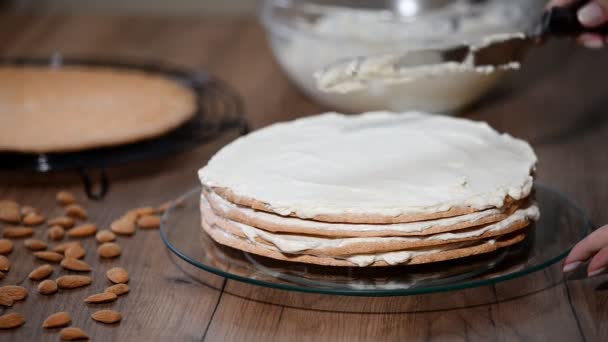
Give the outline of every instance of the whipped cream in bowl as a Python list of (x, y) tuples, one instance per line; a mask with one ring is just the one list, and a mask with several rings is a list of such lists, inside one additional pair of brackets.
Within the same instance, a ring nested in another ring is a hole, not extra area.
[[(395, 1), (392, 8), (378, 7), (378, 3), (370, 1), (367, 7), (344, 6), (345, 1), (279, 0), (267, 0), (262, 3), (261, 19), (268, 32), (270, 45), (280, 65), (295, 84), (311, 97), (321, 103), (346, 112), (362, 112), (376, 110), (389, 110), (394, 111), (419, 110), (452, 114), (477, 99), (493, 87), (506, 71), (488, 73), (483, 70), (472, 70), (452, 65), (442, 65), (439, 70), (422, 70), (423, 73), (442, 74), (442, 77), (418, 77), (413, 81), (403, 82), (403, 76), (398, 80), (388, 77), (378, 79), (370, 85), (344, 88), (329, 92), (318, 87), (315, 72), (343, 59), (365, 56), (401, 53), (409, 50), (430, 49), (480, 42), (486, 37), (497, 34), (514, 34), (525, 29), (540, 15), (543, 2), (539, 0), (489, 1), (473, 4), (469, 1), (444, 1), (444, 6), (414, 14), (406, 5), (417, 1)], [(440, 59), (439, 55), (426, 57), (430, 65)]]

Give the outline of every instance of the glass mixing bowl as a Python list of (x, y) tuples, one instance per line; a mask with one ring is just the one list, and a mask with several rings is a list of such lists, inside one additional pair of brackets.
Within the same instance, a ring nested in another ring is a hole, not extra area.
[(391, 53), (419, 49), (447, 47), (462, 43), (472, 43), (490, 34), (520, 32), (533, 24), (541, 14), (544, 0), (378, 0), (374, 1), (350, 0), (263, 0), (260, 6), (260, 18), (267, 32), (272, 51), (281, 66), (292, 81), (307, 94), (319, 102), (339, 110), (349, 112), (361, 112), (375, 110), (390, 110), (394, 111), (417, 110), (449, 114), (455, 112), (479, 98), (498, 82), (505, 71), (487, 75), (473, 72), (460, 72), (438, 77), (420, 79), (410, 82), (384, 86), (380, 89), (371, 88), (350, 93), (324, 93), (317, 89), (314, 72), (340, 59), (382, 53)]

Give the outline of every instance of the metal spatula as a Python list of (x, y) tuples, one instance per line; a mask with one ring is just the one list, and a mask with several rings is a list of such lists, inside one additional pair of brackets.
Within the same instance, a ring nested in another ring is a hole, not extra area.
[(494, 36), (492, 40), (474, 45), (459, 45), (440, 50), (435, 49), (407, 51), (401, 54), (397, 53), (366, 56), (344, 59), (330, 65), (315, 73), (317, 80), (317, 86), (324, 91), (333, 91), (340, 86), (342, 82), (357, 82), (368, 83), (376, 78), (381, 78), (382, 74), (377, 72), (379, 64), (386, 70), (401, 70), (434, 65), (451, 62), (460, 64), (469, 63), (472, 70), (478, 67), (492, 67), (488, 70), (498, 70), (507, 68), (515, 62), (519, 62), (525, 51), (532, 46), (540, 43), (552, 36), (561, 37), (574, 36), (584, 33), (593, 33), (608, 34), (608, 26), (590, 29), (583, 26), (577, 18), (578, 9), (589, 1), (579, 1), (568, 7), (555, 7), (545, 12), (539, 21), (528, 31), (514, 34)]

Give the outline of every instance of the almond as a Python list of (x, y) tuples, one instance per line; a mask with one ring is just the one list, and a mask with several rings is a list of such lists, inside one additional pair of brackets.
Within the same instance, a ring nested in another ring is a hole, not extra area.
[(43, 215), (36, 213), (29, 213), (24, 216), (22, 220), (23, 224), (27, 225), (28, 226), (36, 226), (44, 222), (46, 219)]
[(49, 226), (57, 225), (62, 227), (63, 228), (68, 229), (74, 226), (75, 222), (73, 218), (65, 216), (61, 216), (49, 220), (48, 223)]
[(159, 216), (157, 215), (147, 215), (140, 217), (137, 221), (137, 225), (142, 229), (151, 229), (158, 228), (160, 225), (161, 220)]
[(0, 280), (5, 278), (5, 273), (4, 272), (0, 272)]
[(3, 221), (13, 223), (19, 223), (21, 220), (21, 214), (19, 206), (17, 202), (10, 200), (0, 200), (0, 221)]
[(110, 292), (115, 294), (118, 296), (120, 296), (129, 292), (129, 286), (126, 284), (119, 283), (111, 286), (105, 289), (104, 292)]
[(19, 301), (24, 299), (27, 297), (28, 293), (27, 289), (21, 286), (15, 285), (6, 285), (1, 287), (0, 288), (0, 293), (6, 294), (10, 296), (15, 301)]
[(71, 247), (75, 245), (80, 245), (80, 242), (78, 241), (69, 241), (71, 242), (67, 242), (61, 243), (55, 246), (52, 250), (53, 251), (59, 253), (65, 253), (66, 250)]
[(118, 244), (111, 242), (101, 244), (98, 248), (97, 251), (100, 257), (105, 258), (114, 258), (120, 256), (122, 249)]
[(18, 327), (24, 324), (25, 322), (25, 317), (22, 315), (18, 313), (10, 313), (0, 316), (0, 329), (9, 329)]
[(37, 289), (39, 293), (46, 295), (55, 294), (58, 290), (58, 285), (55, 281), (50, 279), (46, 279), (39, 283)]
[(24, 246), (28, 249), (34, 251), (46, 250), (48, 246), (47, 247), (47, 243), (41, 240), (37, 239), (26, 239), (24, 242)]
[(142, 207), (133, 209), (128, 212), (128, 213), (132, 213), (138, 216), (138, 217), (146, 215), (156, 214), (157, 212), (157, 210), (155, 208), (148, 206), (144, 207)]
[(67, 236), (74, 238), (82, 238), (90, 236), (95, 235), (97, 229), (96, 225), (90, 223), (86, 223), (73, 228), (67, 232)]
[(84, 220), (88, 218), (88, 216), (87, 212), (81, 205), (77, 204), (73, 203), (75, 204), (71, 204), (67, 205), (64, 209), (66, 215), (70, 217)]
[(93, 304), (106, 303), (115, 301), (117, 299), (117, 295), (111, 292), (102, 292), (104, 293), (94, 294), (84, 299), (85, 303)]
[(79, 259), (85, 256), (86, 252), (84, 248), (79, 244), (75, 244), (67, 248), (64, 253), (64, 256)]
[(42, 327), (47, 329), (52, 328), (56, 328), (65, 326), (71, 323), (71, 315), (67, 312), (58, 312), (51, 315), (43, 322)]
[(57, 241), (63, 239), (65, 232), (64, 228), (58, 225), (54, 225), (47, 230), (47, 235), (50, 240)]
[(115, 267), (110, 269), (106, 272), (106, 274), (107, 278), (112, 282), (116, 284), (119, 283), (127, 283), (129, 280), (129, 275), (126, 269), (125, 269), (121, 267)]
[(85, 262), (81, 260), (74, 258), (70, 257), (66, 257), (61, 261), (60, 265), (64, 268), (68, 270), (75, 271), (83, 272), (87, 272), (91, 271), (91, 267)]
[(117, 234), (122, 235), (133, 235), (135, 232), (135, 224), (131, 220), (123, 218), (121, 218), (117, 220), (112, 222), (110, 226), (111, 231)]
[(136, 221), (139, 216), (136, 212), (130, 211), (118, 219), (122, 219), (133, 223), (134, 225)]
[(109, 310), (105, 309), (107, 310), (100, 310), (92, 314), (91, 317), (93, 320), (107, 324), (110, 324), (119, 322), (122, 318), (121, 314), (118, 312), (113, 310)]
[(103, 230), (99, 231), (96, 235), (96, 240), (100, 243), (111, 242), (115, 240), (116, 238), (116, 236), (112, 231), (103, 229), (105, 230)]
[(67, 276), (62, 276), (56, 279), (57, 284), (59, 288), (66, 289), (71, 289), (86, 286), (92, 283), (92, 278), (87, 276), (75, 275), (65, 275)]
[(14, 301), (11, 295), (6, 293), (0, 293), (0, 306), (2, 306), (9, 307), (13, 305)]
[(68, 328), (63, 328), (60, 332), (60, 338), (63, 340), (69, 341), (76, 340), (88, 340), (89, 336), (82, 329), (75, 327), (66, 327)]
[(33, 255), (37, 258), (41, 260), (52, 262), (56, 262), (55, 263), (59, 262), (63, 259), (63, 255), (60, 254), (56, 252), (48, 251), (37, 251), (39, 252), (34, 252)]
[(70, 192), (66, 190), (59, 190), (56, 195), (56, 199), (59, 204), (64, 205), (72, 204), (76, 202), (75, 196)]
[(0, 239), (0, 254), (9, 254), (13, 249), (13, 243), (11, 240), (5, 239)]
[(30, 280), (35, 280), (35, 281), (44, 279), (51, 275), (53, 272), (53, 268), (52, 266), (48, 264), (44, 264), (32, 270), (28, 276)]
[(32, 236), (34, 232), (32, 228), (28, 227), (17, 226), (15, 227), (8, 227), (4, 228), (3, 233), (3, 237), (8, 238), (21, 238), (28, 237)]
[(8, 258), (3, 255), (0, 255), (0, 271), (4, 272), (8, 272), (10, 270), (11, 264)]

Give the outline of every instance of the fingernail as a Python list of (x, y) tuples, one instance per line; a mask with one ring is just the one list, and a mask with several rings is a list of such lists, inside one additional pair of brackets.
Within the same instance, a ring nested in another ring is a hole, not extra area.
[(590, 272), (588, 273), (588, 277), (593, 277), (598, 275), (604, 272), (607, 269), (604, 267)]
[(564, 264), (563, 271), (565, 273), (567, 273), (572, 271), (578, 267), (578, 266), (582, 263), (578, 261), (576, 262), (569, 263), (565, 265)]
[(599, 49), (603, 47), (604, 43), (602, 39), (598, 37), (590, 37), (582, 40), (582, 44), (587, 48), (592, 49)]
[(593, 26), (601, 24), (605, 21), (605, 17), (604, 10), (600, 5), (594, 2), (590, 2), (578, 11), (578, 18), (580, 22), (584, 25), (589, 26)]

